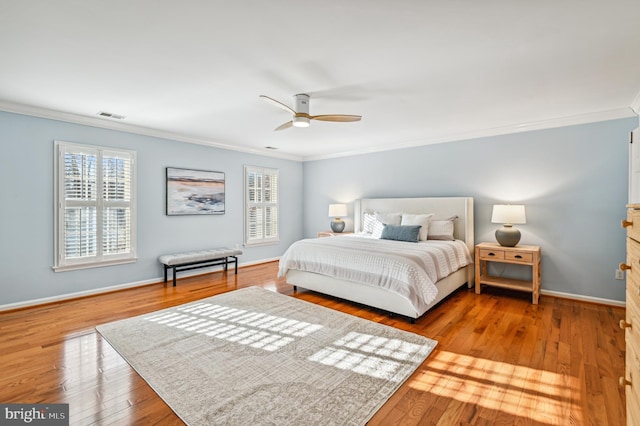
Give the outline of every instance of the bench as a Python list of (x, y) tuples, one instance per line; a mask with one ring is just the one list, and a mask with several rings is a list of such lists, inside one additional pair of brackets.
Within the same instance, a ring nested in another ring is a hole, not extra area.
[(160, 263), (164, 265), (164, 282), (167, 282), (167, 273), (168, 269), (172, 269), (173, 273), (173, 286), (176, 286), (176, 276), (177, 272), (200, 268), (220, 265), (224, 265), (224, 270), (227, 271), (229, 264), (235, 264), (235, 274), (237, 274), (238, 268), (238, 261), (237, 256), (242, 254), (241, 249), (219, 248), (163, 255), (158, 258)]

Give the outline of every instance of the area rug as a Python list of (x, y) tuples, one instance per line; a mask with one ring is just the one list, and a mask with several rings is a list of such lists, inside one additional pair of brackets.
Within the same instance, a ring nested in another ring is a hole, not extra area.
[(97, 330), (149, 384), (183, 421), (190, 425), (364, 425), (426, 358), (437, 344), (435, 340), (362, 319), (257, 287), (250, 287), (144, 315), (98, 326)]

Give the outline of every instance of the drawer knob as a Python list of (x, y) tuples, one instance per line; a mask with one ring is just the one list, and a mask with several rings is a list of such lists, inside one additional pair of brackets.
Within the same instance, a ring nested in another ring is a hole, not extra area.
[(633, 222), (632, 221), (622, 220), (622, 227), (625, 228), (633, 225)]
[(495, 253), (491, 252), (487, 254), (489, 255), (487, 256), (495, 256)]
[(620, 263), (619, 265), (619, 269), (623, 271), (632, 269), (631, 268), (631, 266), (624, 263)]
[(621, 329), (630, 328), (632, 327), (632, 324), (628, 322), (627, 322), (623, 319), (619, 321), (619, 326)]
[(628, 386), (629, 386), (633, 383), (629, 380), (628, 380), (624, 377), (620, 377), (619, 380), (619, 385), (623, 387)]

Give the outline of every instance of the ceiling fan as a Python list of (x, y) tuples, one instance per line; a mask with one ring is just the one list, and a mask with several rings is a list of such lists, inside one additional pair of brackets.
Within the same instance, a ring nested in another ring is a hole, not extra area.
[(284, 104), (276, 100), (264, 95), (260, 95), (260, 97), (267, 102), (280, 108), (292, 114), (293, 115), (292, 120), (281, 125), (274, 130), (277, 131), (283, 130), (293, 126), (298, 127), (308, 127), (310, 123), (310, 120), (331, 121), (336, 122), (349, 122), (360, 121), (362, 117), (358, 115), (330, 114), (322, 115), (309, 115), (309, 104), (310, 96), (306, 94), (294, 94), (295, 110)]

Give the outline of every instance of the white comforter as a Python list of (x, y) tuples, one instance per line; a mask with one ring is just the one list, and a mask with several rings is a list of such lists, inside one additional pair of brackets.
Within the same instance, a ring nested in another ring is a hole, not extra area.
[(280, 259), (278, 276), (283, 278), (290, 269), (312, 272), (337, 278), (385, 288), (400, 294), (422, 311), (436, 298), (438, 291), (434, 283), (472, 262), (467, 245), (461, 241), (430, 241), (414, 243), (387, 240), (355, 235), (343, 236), (301, 240), (293, 243)]

